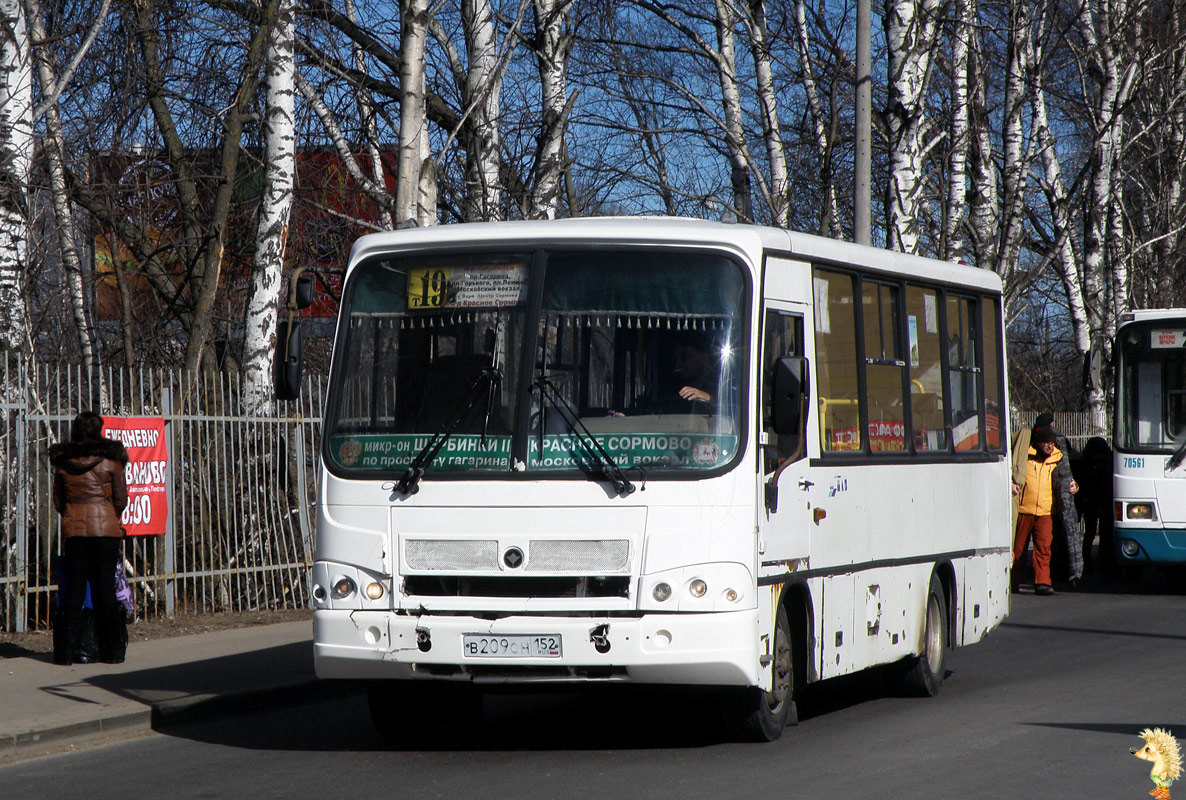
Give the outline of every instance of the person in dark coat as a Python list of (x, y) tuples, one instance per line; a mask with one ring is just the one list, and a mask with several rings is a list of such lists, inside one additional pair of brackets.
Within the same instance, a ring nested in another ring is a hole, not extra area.
[(1101, 437), (1092, 437), (1085, 444), (1076, 478), (1081, 488), (1075, 499), (1083, 522), (1083, 552), (1086, 572), (1093, 569), (1092, 544), (1098, 533), (1099, 539), (1098, 559), (1093, 567), (1111, 571), (1116, 567), (1113, 539), (1113, 453), (1107, 441)]
[(48, 454), (53, 471), (53, 504), (62, 518), (62, 547), (66, 565), (65, 597), (59, 597), (59, 610), (55, 624), (64, 627), (66, 646), (62, 652), (55, 652), (55, 662), (71, 664), (79, 650), (82, 612), (88, 582), (90, 583), (99, 659), (107, 664), (124, 662), (127, 640), (127, 633), (123, 607), (116, 596), (116, 565), (122, 559), (124, 531), (119, 518), (128, 501), (124, 469), (128, 462), (128, 454), (122, 443), (102, 437), (103, 418), (93, 412), (82, 412), (72, 422), (69, 440), (50, 447)]

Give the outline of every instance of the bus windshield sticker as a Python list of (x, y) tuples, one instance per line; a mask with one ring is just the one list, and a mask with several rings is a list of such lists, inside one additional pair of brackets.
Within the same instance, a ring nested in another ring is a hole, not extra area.
[(527, 267), (523, 264), (497, 264), (481, 266), (412, 268), (408, 272), (408, 309), (464, 308), (517, 306), (524, 302), (527, 283)]
[(1152, 349), (1181, 348), (1186, 344), (1186, 330), (1158, 330), (1156, 329), (1151, 332), (1151, 338), (1150, 345)]
[[(598, 433), (593, 436), (622, 467), (673, 468), (699, 470), (712, 468), (731, 459), (737, 447), (738, 436), (722, 434), (690, 434), (638, 433), (615, 435)], [(350, 468), (386, 470), (406, 468), (413, 456), (430, 439), (428, 434), (334, 436), (330, 442), (331, 451), (340, 465)], [(511, 437), (507, 436), (488, 436), (484, 449), (477, 434), (456, 434), (449, 438), (432, 464), (431, 471), (501, 468), (509, 462)], [(576, 469), (588, 459), (573, 435), (551, 434), (544, 437), (542, 456), (535, 436), (529, 440), (529, 468), (534, 469)]]

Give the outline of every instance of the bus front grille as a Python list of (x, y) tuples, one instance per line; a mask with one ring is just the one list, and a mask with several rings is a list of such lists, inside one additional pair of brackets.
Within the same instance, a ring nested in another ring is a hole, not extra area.
[[(627, 539), (554, 539), (538, 538), (516, 548), (522, 550), (526, 560), (522, 565), (523, 572), (540, 573), (581, 573), (589, 575), (628, 575), (631, 571), (631, 541)], [(503, 570), (501, 556), (510, 545), (494, 539), (450, 539), (410, 538), (403, 542), (404, 559), (408, 569), (418, 572), (499, 572)]]
[(486, 577), (464, 576), (417, 576), (406, 576), (403, 587), (407, 594), (415, 596), (450, 597), (531, 598), (560, 598), (625, 597), (629, 596), (630, 576), (570, 577)]

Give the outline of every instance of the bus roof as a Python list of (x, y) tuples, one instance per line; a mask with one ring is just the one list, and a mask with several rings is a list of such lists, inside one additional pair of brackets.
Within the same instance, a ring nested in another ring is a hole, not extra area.
[(1162, 308), (1160, 309), (1136, 309), (1128, 311), (1120, 315), (1119, 325), (1123, 326), (1131, 323), (1161, 320), (1176, 320), (1186, 322), (1186, 308)]
[(373, 254), (455, 245), (523, 243), (527, 244), (609, 242), (632, 245), (663, 245), (675, 241), (686, 244), (728, 248), (744, 254), (754, 263), (758, 263), (763, 251), (786, 254), (819, 263), (858, 265), (875, 270), (961, 285), (997, 293), (1001, 292), (1001, 280), (991, 271), (772, 227), (709, 221), (691, 218), (641, 217), (592, 217), (571, 219), (458, 224), (405, 229), (365, 235), (351, 249), (350, 265)]

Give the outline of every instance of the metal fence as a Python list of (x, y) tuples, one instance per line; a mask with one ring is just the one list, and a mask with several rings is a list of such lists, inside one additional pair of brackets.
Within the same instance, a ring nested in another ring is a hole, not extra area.
[[(1052, 425), (1055, 430), (1065, 436), (1076, 449), (1082, 450), (1089, 438), (1102, 437), (1111, 445), (1111, 433), (1109, 425), (1097, 426), (1093, 421), (1090, 412), (1054, 412)], [(1031, 427), (1040, 412), (1034, 411), (1014, 410), (1012, 417), (1012, 429), (1015, 431), (1023, 427)]]
[(56, 556), (60, 548), (60, 524), (50, 499), (52, 478), (46, 455), (47, 446), (67, 438), (70, 422), (79, 411), (93, 408), (105, 416), (163, 417), (168, 451), (168, 469), (165, 478), (169, 512), (164, 535), (128, 537), (125, 541), (125, 566), (140, 618), (196, 613), (307, 607), (308, 572), (311, 566), (315, 492), (314, 480), (323, 391), (320, 378), (308, 379), (300, 401), (278, 404), (277, 416), (247, 415), (242, 408), (243, 385), (237, 376), (222, 374), (184, 375), (177, 371), (105, 369), (96, 380), (77, 367), (40, 365), (29, 369), (7, 359), (0, 364), (0, 630), (47, 629), (56, 594)]

